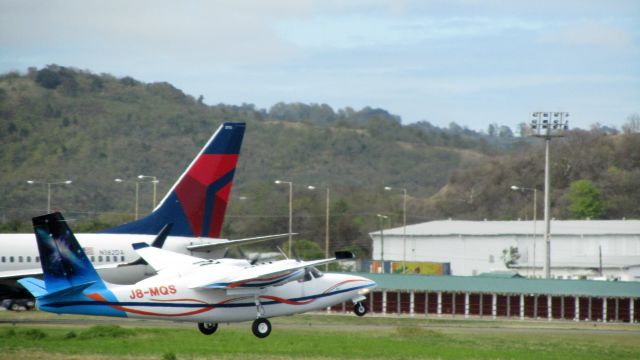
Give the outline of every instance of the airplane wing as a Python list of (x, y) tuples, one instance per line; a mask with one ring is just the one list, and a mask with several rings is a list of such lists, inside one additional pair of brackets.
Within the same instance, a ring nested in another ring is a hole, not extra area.
[(318, 260), (310, 261), (283, 260), (267, 264), (263, 264), (239, 269), (231, 274), (205, 279), (198, 279), (189, 285), (190, 288), (213, 289), (259, 288), (279, 285), (299, 279), (305, 275), (305, 269), (341, 260), (353, 258), (353, 254), (346, 252), (337, 252), (336, 257)]
[[(214, 250), (223, 249), (234, 246), (246, 245), (259, 242), (275, 239), (287, 237), (291, 234), (286, 233), (284, 234), (270, 235), (264, 236), (224, 241), (226, 242), (200, 244), (187, 246), (187, 249), (191, 251), (206, 252), (212, 251)], [(293, 233), (290, 235), (297, 235), (297, 233)]]
[(172, 268), (186, 267), (198, 262), (207, 261), (204, 259), (182, 254), (150, 246), (146, 243), (142, 242), (132, 244), (133, 248), (139, 256), (157, 272), (160, 272), (165, 269)]

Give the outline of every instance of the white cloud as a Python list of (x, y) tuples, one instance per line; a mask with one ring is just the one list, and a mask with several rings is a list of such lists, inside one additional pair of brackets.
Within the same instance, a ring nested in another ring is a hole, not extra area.
[(558, 34), (558, 40), (571, 44), (582, 45), (590, 45), (623, 48), (629, 47), (633, 45), (633, 34), (622, 27), (599, 22), (591, 21), (587, 22), (569, 25), (561, 29)]

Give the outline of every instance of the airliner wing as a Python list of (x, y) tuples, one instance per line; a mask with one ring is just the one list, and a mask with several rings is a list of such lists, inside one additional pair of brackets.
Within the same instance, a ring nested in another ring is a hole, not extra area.
[(216, 289), (255, 288), (260, 288), (279, 285), (299, 279), (305, 275), (305, 269), (345, 259), (353, 258), (352, 253), (342, 252), (337, 252), (335, 258), (330, 258), (311, 261), (304, 261), (284, 260), (272, 263), (253, 266), (239, 269), (232, 274), (214, 277), (207, 279), (199, 279), (188, 286), (191, 288)]
[(42, 275), (42, 269), (40, 268), (34, 268), (30, 269), (17, 270), (1, 271), (0, 274), (0, 279), (18, 279), (22, 277)]
[[(192, 245), (187, 246), (187, 250), (193, 251), (206, 252), (221, 249), (223, 249), (234, 246), (246, 245), (259, 242), (267, 241), (269, 240), (287, 237), (291, 234), (286, 233), (284, 234), (270, 235), (264, 236), (247, 238), (234, 240), (230, 240), (223, 242)], [(295, 232), (290, 235), (297, 235)]]
[[(0, 280), (4, 280), (19, 279), (24, 277), (37, 276), (43, 274), (42, 268), (39, 267), (37, 268), (26, 269), (20, 270), (0, 271)], [(93, 267), (97, 270), (108, 269), (116, 268), (125, 264), (126, 263), (111, 263), (109, 264), (97, 265)]]

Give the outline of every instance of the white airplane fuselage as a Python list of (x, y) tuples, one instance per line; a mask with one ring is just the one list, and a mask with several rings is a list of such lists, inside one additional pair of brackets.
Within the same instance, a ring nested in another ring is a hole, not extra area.
[(49, 302), (40, 308), (48, 312), (74, 314), (87, 314), (149, 319), (160, 319), (190, 322), (238, 322), (264, 318), (289, 315), (322, 309), (343, 302), (357, 299), (361, 300), (377, 283), (365, 278), (344, 274), (323, 274), (322, 277), (288, 282), (282, 285), (256, 289), (239, 288), (236, 292), (225, 289), (189, 289), (189, 276), (182, 277), (156, 275), (133, 285), (115, 286), (108, 286), (107, 290), (100, 290), (96, 292), (85, 291), (84, 297), (74, 301)]
[[(156, 235), (118, 234), (85, 233), (76, 235), (77, 239), (92, 263), (97, 269), (101, 277), (108, 282), (118, 284), (133, 284), (155, 273), (152, 269), (145, 265), (117, 267), (117, 264), (130, 263), (140, 258), (132, 248), (131, 244), (139, 242), (151, 243), (155, 239)], [(0, 278), (4, 274), (15, 274), (20, 272), (41, 271), (39, 255), (35, 237), (33, 233), (29, 234), (0, 234)], [(208, 252), (193, 252), (188, 250), (186, 246), (208, 243), (223, 243), (228, 241), (223, 239), (168, 236), (164, 244), (163, 249), (187, 255), (195, 255), (206, 258), (217, 258), (222, 257), (224, 251), (219, 250)]]

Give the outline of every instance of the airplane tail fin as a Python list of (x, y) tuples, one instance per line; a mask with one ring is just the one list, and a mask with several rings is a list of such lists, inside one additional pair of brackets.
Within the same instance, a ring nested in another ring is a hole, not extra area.
[(245, 123), (237, 123), (227, 122), (222, 124), (159, 204), (151, 214), (142, 219), (108, 229), (102, 232), (110, 233), (146, 234), (155, 235), (168, 223), (173, 223), (172, 236), (209, 237), (218, 238), (220, 234), (237, 162), (245, 130)]
[(44, 283), (31, 278), (24, 279), (20, 282), (35, 296), (39, 297), (66, 291), (73, 288), (86, 288), (93, 285), (105, 287), (104, 283), (97, 273), (62, 216), (59, 212), (53, 213), (33, 218), (32, 220), (36, 237), (44, 279)]

